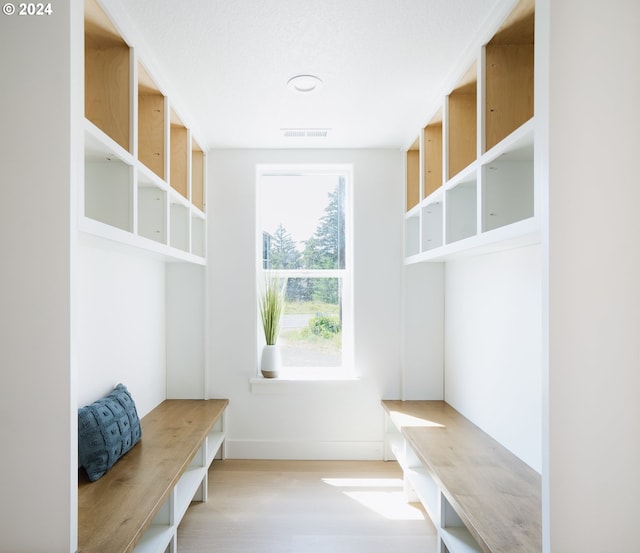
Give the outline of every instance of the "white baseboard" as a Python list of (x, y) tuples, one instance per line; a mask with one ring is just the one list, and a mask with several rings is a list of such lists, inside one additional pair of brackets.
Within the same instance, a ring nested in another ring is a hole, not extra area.
[(384, 442), (300, 442), (241, 440), (232, 440), (226, 439), (225, 457), (232, 459), (322, 460), (384, 460)]

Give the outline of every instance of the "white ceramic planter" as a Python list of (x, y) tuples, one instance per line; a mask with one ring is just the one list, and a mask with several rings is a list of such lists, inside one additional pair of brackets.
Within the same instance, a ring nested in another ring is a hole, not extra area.
[(282, 364), (280, 349), (278, 345), (264, 345), (261, 358), (261, 373), (266, 378), (273, 378), (277, 377)]

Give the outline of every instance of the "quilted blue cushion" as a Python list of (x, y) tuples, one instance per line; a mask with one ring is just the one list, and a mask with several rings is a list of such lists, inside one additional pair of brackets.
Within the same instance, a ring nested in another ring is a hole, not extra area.
[(78, 453), (79, 465), (84, 467), (90, 480), (95, 481), (104, 475), (116, 462), (120, 458), (136, 444), (141, 439), (141, 426), (134, 402), (126, 387), (119, 383), (110, 394), (90, 405), (78, 409)]

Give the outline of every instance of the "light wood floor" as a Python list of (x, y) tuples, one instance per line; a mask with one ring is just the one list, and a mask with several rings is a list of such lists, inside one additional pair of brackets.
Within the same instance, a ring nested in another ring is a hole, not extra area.
[(418, 505), (404, 503), (401, 472), (396, 462), (324, 461), (259, 461), (225, 460), (214, 462), (209, 474), (209, 499), (207, 503), (193, 503), (182, 522), (178, 535), (178, 550), (184, 553), (376, 553), (436, 553), (436, 532), (428, 517)]

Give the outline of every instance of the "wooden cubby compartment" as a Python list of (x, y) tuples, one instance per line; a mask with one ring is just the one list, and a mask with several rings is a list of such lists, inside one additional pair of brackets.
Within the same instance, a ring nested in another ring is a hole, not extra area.
[(105, 13), (94, 0), (85, 0), (85, 117), (126, 150), (131, 152), (131, 90), (130, 77), (131, 51), (129, 46), (122, 38)]
[(419, 139), (418, 138), (406, 152), (406, 210), (408, 211), (417, 205), (420, 200), (420, 154)]
[(522, 0), (485, 47), (486, 100), (485, 111), (485, 151), (489, 150), (516, 129), (533, 117), (534, 75), (534, 31), (535, 7), (534, 0)]
[(441, 186), (443, 182), (443, 128), (442, 111), (440, 110), (431, 120), (424, 129), (424, 185), (423, 198), (427, 197)]
[(166, 165), (165, 142), (165, 106), (166, 98), (160, 91), (142, 64), (138, 65), (138, 159), (161, 179), (166, 180), (165, 169)]
[(188, 131), (174, 111), (172, 109), (170, 119), (170, 186), (184, 197), (188, 199), (189, 195), (188, 167), (190, 150), (188, 139)]
[(477, 150), (477, 66), (474, 62), (458, 85), (448, 96), (448, 180), (476, 160)]
[(205, 176), (204, 157), (204, 153), (195, 140), (192, 140), (192, 148), (191, 152), (192, 164), (192, 179), (191, 200), (194, 206), (204, 212), (205, 210), (205, 200), (204, 195), (205, 185), (204, 174)]

